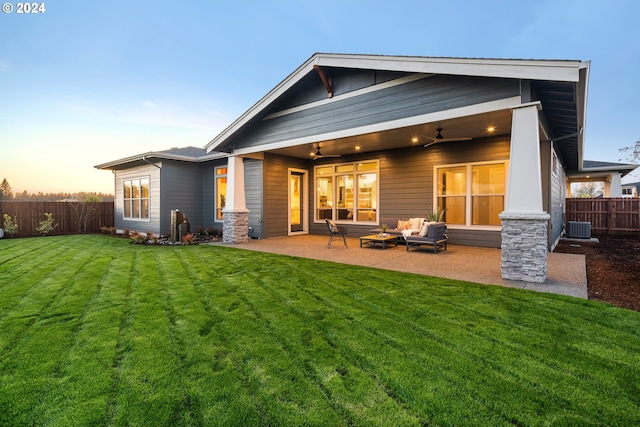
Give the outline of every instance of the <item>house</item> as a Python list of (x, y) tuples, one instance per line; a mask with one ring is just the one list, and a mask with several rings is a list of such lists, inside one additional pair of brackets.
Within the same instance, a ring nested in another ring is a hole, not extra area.
[(640, 182), (633, 182), (635, 183), (630, 183), (622, 184), (622, 193), (621, 197), (626, 198), (638, 198), (640, 193)]
[[(95, 166), (114, 171), (116, 196), (115, 227), (168, 234), (170, 210), (179, 209), (188, 215), (193, 227), (223, 226), (225, 243), (243, 242), (250, 238), (267, 238), (326, 232), (325, 217), (349, 226), (349, 235), (362, 235), (382, 223), (394, 224), (399, 218), (424, 217), (429, 210), (444, 209), (450, 243), (501, 248), (503, 257), (502, 274), (504, 278), (540, 282), (546, 280), (546, 256), (562, 235), (564, 203), (571, 177), (589, 172), (582, 157), (589, 72), (589, 61), (446, 58), (332, 54), (314, 54), (202, 149), (191, 147), (143, 154)], [(619, 192), (620, 177), (636, 166), (615, 164), (592, 172), (612, 177), (612, 185)]]

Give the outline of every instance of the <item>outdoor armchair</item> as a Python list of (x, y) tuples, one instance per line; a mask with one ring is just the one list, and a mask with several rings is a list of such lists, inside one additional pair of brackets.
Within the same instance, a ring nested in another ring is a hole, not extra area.
[(336, 225), (333, 221), (329, 219), (325, 219), (328, 228), (330, 233), (330, 238), (327, 247), (330, 248), (334, 236), (342, 236), (345, 247), (347, 247), (346, 237), (347, 231), (346, 227)]

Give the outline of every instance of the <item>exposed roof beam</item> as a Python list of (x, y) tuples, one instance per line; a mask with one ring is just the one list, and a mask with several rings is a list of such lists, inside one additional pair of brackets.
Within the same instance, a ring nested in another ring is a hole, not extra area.
[(333, 81), (332, 76), (323, 70), (320, 66), (314, 64), (313, 69), (316, 70), (324, 86), (328, 93), (328, 98), (332, 98), (333, 96), (333, 90), (332, 85)]

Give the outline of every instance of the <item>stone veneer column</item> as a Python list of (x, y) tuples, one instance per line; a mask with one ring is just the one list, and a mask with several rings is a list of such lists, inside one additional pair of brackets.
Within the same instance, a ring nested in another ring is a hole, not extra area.
[(542, 283), (546, 282), (547, 272), (548, 237), (547, 232), (550, 215), (543, 213), (539, 214), (525, 213), (513, 213), (503, 212), (500, 216), (502, 223), (502, 279)]
[(238, 156), (230, 156), (228, 159), (227, 188), (226, 207), (222, 210), (223, 216), (223, 243), (243, 243), (248, 241), (248, 215), (249, 211), (246, 207), (245, 197), (244, 174), (244, 168), (243, 159)]
[(505, 211), (500, 214), (502, 222), (501, 242), (502, 258), (502, 278), (540, 283), (546, 282), (548, 245), (547, 228), (550, 215), (543, 211), (540, 148), (538, 112), (541, 107), (540, 103), (536, 102), (518, 106), (512, 110), (512, 122), (509, 173)]
[(223, 243), (244, 243), (248, 241), (248, 216), (249, 210), (245, 209), (223, 209)]

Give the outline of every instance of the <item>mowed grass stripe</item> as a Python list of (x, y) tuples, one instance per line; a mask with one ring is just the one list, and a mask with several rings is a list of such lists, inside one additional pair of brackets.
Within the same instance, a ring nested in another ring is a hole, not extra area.
[[(9, 389), (9, 393), (18, 392), (22, 398), (15, 401), (1, 414), (16, 423), (33, 423), (37, 420), (48, 422), (49, 416), (42, 411), (42, 402), (51, 399), (56, 399), (58, 395), (50, 393), (61, 379), (61, 363), (74, 340), (74, 333), (77, 327), (85, 304), (91, 297), (95, 288), (95, 273), (103, 271), (103, 260), (96, 259), (93, 254), (79, 248), (68, 253), (67, 263), (59, 265), (52, 273), (45, 276), (20, 302), (14, 311), (20, 312), (22, 316), (12, 313), (7, 319), (2, 331), (13, 331), (14, 335), (9, 345), (0, 353), (2, 380), (16, 387), (16, 389)], [(15, 321), (11, 323), (11, 318), (28, 318), (28, 322)]]
[[(228, 246), (144, 247), (106, 236), (72, 236), (20, 240), (63, 243), (45, 277), (51, 288), (48, 293), (26, 280), (18, 286), (26, 296), (32, 293), (40, 309), (6, 308), (12, 312), (29, 312), (33, 322), (11, 347), (0, 350), (0, 425), (421, 425), (603, 425), (637, 425), (640, 418), (640, 341), (638, 329), (640, 314), (592, 302), (563, 297), (242, 250)], [(46, 363), (34, 340), (46, 346), (45, 331), (51, 333), (53, 356)], [(8, 316), (0, 308), (0, 322), (11, 328), (24, 326), (24, 319)], [(29, 357), (39, 368), (28, 369)]]
[[(255, 409), (257, 418), (265, 425), (298, 425), (305, 422), (311, 425), (321, 425), (328, 422), (332, 419), (337, 423), (340, 419), (323, 397), (322, 393), (294, 362), (280, 341), (266, 327), (260, 313), (246, 295), (256, 290), (254, 284), (237, 271), (246, 268), (234, 258), (224, 260), (225, 265), (230, 266), (224, 275), (218, 275), (207, 289), (207, 294), (214, 295), (216, 302), (221, 303), (217, 309), (224, 320), (224, 327), (234, 338), (228, 344), (232, 359), (243, 363), (235, 363), (235, 367), (241, 375), (245, 386), (256, 401)], [(286, 374), (287, 381), (271, 383), (265, 379), (275, 377)]]

